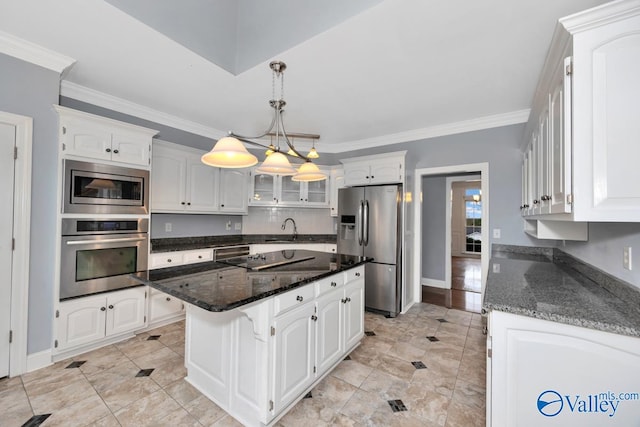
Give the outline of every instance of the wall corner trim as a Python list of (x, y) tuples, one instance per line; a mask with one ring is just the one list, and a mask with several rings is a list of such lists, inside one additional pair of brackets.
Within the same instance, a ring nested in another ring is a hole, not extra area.
[(53, 364), (52, 359), (52, 353), (51, 349), (47, 349), (39, 352), (27, 355), (27, 367), (26, 372), (30, 372), (49, 366)]

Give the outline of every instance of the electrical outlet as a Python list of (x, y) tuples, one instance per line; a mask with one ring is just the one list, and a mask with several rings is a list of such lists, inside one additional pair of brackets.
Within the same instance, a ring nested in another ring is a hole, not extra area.
[(241, 230), (242, 228), (242, 223), (236, 223), (234, 224), (235, 230)]
[(632, 248), (630, 247), (625, 247), (623, 250), (623, 267), (628, 270), (632, 270)]
[(500, 239), (501, 237), (501, 229), (497, 228), (495, 229), (493, 229), (493, 238), (496, 239)]
[(230, 221), (229, 220), (226, 224), (226, 229), (227, 231), (231, 230), (232, 222)]
[(171, 232), (172, 230), (172, 223), (165, 223), (165, 232)]

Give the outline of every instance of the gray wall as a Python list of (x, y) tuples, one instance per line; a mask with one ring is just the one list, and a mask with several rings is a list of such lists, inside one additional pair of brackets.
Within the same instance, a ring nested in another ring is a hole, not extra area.
[(29, 354), (50, 349), (52, 337), (54, 265), (56, 249), (55, 244), (57, 184), (58, 167), (57, 116), (52, 106), (58, 102), (59, 86), (59, 74), (0, 53), (0, 110), (33, 118), (31, 227), (30, 252), (27, 350)]
[[(589, 223), (589, 237), (587, 242), (573, 242), (567, 241), (559, 245), (560, 249), (614, 276), (627, 282), (640, 289), (640, 223)], [(632, 247), (632, 271), (624, 269), (622, 261), (624, 247)]]
[[(217, 215), (167, 214), (151, 214), (151, 238), (158, 238), (194, 237), (203, 236), (235, 235), (242, 234), (242, 229), (235, 231), (235, 224), (242, 226), (242, 216), (232, 215)], [(165, 232), (165, 226), (168, 222), (171, 225), (172, 232)], [(226, 224), (231, 221), (231, 230), (226, 230)]]
[(430, 176), (422, 178), (422, 268), (422, 272), (421, 277), (431, 279), (445, 281), (445, 260), (446, 220), (446, 204), (447, 198), (446, 177), (442, 176)]

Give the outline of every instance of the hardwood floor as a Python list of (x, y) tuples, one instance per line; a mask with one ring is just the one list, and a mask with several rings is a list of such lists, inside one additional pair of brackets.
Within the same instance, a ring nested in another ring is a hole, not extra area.
[(422, 286), (422, 302), (429, 303), (449, 308), (458, 309), (476, 313), (480, 313), (482, 304), (481, 297), (481, 262), (480, 258), (463, 257), (452, 257), (452, 289), (445, 289), (427, 286)]

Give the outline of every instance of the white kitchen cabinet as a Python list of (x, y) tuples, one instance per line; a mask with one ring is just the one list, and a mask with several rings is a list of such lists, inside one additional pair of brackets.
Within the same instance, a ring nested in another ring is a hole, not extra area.
[(340, 160), (344, 166), (344, 186), (369, 185), (393, 183), (403, 183), (405, 174), (404, 167), (404, 163), (406, 151), (401, 152), (387, 153), (380, 155), (374, 155)]
[(146, 320), (145, 309), (146, 287), (136, 287), (129, 289), (64, 301), (60, 302), (59, 308), (56, 313), (57, 323), (57, 338), (54, 346), (57, 352), (65, 351), (98, 342), (106, 338), (129, 333), (144, 327)]
[(230, 213), (248, 214), (248, 201), (246, 195), (248, 191), (248, 177), (249, 173), (248, 169), (233, 169), (221, 168), (219, 172), (219, 178), (218, 191), (219, 195), (218, 208), (219, 212), (224, 213)]
[(635, 425), (640, 418), (640, 406), (637, 400), (624, 399), (625, 393), (633, 393), (637, 397), (637, 387), (640, 382), (640, 338), (620, 335), (492, 310), (489, 314), (487, 348), (492, 350), (488, 353), (487, 388), (488, 421), (494, 426), (598, 426), (607, 425), (626, 426)]
[(151, 175), (151, 209), (153, 213), (164, 212), (185, 213), (214, 213), (218, 211), (218, 205), (217, 188), (219, 176), (219, 169), (203, 164), (200, 159), (202, 154), (199, 150), (195, 150), (174, 144), (155, 141), (154, 145), (153, 160)]
[(316, 326), (315, 305), (311, 299), (309, 302), (297, 307), (291, 311), (276, 317), (273, 323), (275, 332), (274, 359), (275, 363), (274, 376), (274, 390), (273, 399), (274, 412), (279, 412), (300, 395), (314, 381), (316, 372), (315, 362)]
[[(250, 175), (249, 205), (256, 206), (280, 206), (303, 207), (325, 208), (329, 206), (330, 188), (330, 178), (321, 181), (303, 182), (292, 181), (291, 176), (270, 175), (258, 173), (254, 169)], [(329, 176), (329, 171), (320, 168)]]
[(344, 168), (340, 167), (341, 168), (334, 168), (331, 170), (330, 183), (330, 199), (329, 203), (330, 211), (330, 215), (334, 217), (338, 215), (338, 199), (339, 189), (345, 187), (344, 182)]
[(168, 267), (173, 267), (181, 265), (201, 262), (212, 261), (213, 259), (213, 249), (207, 248), (184, 251), (159, 252), (150, 254), (148, 266), (149, 269), (154, 269)]
[(526, 154), (523, 169), (527, 163), (532, 169), (522, 176), (529, 177), (536, 183), (535, 193), (526, 198), (539, 206), (522, 209), (522, 215), (539, 219), (583, 222), (586, 229), (586, 222), (640, 222), (640, 187), (633, 183), (640, 181), (640, 170), (635, 164), (640, 154), (640, 123), (637, 119), (640, 115), (640, 81), (637, 77), (640, 73), (640, 10), (636, 0), (624, 0), (610, 3), (560, 19), (537, 87), (529, 122), (525, 130), (526, 142), (539, 140), (537, 164), (532, 165)]
[(150, 164), (151, 144), (152, 138), (157, 131), (58, 106), (54, 106), (59, 115), (60, 139), (62, 144), (61, 151), (64, 157), (88, 159), (131, 165), (135, 165), (148, 169)]
[[(340, 272), (304, 286), (225, 312), (209, 312), (192, 305), (187, 305), (185, 362), (188, 372), (188, 381), (244, 425), (273, 425), (309, 390), (325, 377), (350, 352), (355, 348), (364, 335), (364, 306), (362, 297), (364, 290), (364, 266)], [(263, 286), (268, 286), (271, 279), (267, 278)], [(277, 281), (277, 272), (272, 276)]]
[(148, 311), (148, 321), (149, 327), (154, 327), (163, 324), (169, 323), (184, 318), (185, 306), (183, 301), (170, 295), (152, 288), (150, 291)]

